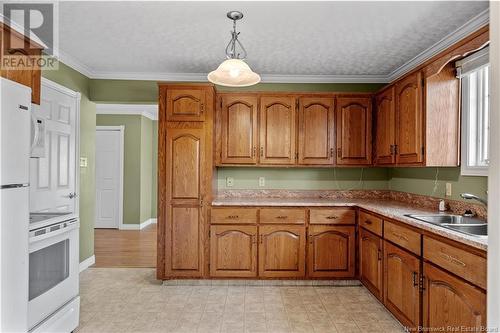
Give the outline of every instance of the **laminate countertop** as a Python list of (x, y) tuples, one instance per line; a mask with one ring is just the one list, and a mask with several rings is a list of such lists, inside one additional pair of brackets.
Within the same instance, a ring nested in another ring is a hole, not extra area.
[(225, 197), (221, 198), (217, 198), (212, 202), (212, 206), (234, 206), (277, 207), (358, 207), (386, 217), (432, 233), (473, 247), (481, 250), (486, 251), (488, 243), (487, 237), (479, 237), (465, 234), (411, 218), (404, 215), (409, 214), (439, 214), (438, 210), (423, 209), (415, 206), (393, 200), (357, 199), (339, 199), (317, 198), (264, 198)]

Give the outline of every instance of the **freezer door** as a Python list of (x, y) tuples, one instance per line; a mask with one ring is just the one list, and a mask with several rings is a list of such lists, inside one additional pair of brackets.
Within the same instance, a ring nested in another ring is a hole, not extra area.
[(29, 187), (19, 188), (4, 189), (0, 190), (0, 332), (26, 332), (28, 329), (28, 292), (29, 270), (28, 264), (29, 252)]
[(30, 134), (31, 89), (27, 87), (6, 79), (1, 78), (0, 81), (0, 185), (23, 184), (29, 183)]

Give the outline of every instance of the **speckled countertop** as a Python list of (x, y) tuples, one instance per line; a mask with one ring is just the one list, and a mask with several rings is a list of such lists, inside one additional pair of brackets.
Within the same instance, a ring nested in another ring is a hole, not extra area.
[(407, 224), (462, 243), (482, 250), (487, 250), (487, 238), (475, 237), (421, 221), (405, 216), (407, 214), (434, 214), (439, 213), (435, 210), (425, 209), (416, 207), (408, 204), (393, 200), (379, 199), (340, 199), (318, 198), (268, 198), (223, 197), (214, 199), (211, 206), (263, 206), (286, 207), (330, 207), (355, 206), (387, 217)]

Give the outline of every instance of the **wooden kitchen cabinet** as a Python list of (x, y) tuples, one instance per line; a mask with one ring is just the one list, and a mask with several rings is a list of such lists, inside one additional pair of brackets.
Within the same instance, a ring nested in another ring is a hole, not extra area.
[(259, 277), (281, 277), (288, 278), (305, 276), (305, 226), (271, 225), (273, 226), (259, 226)]
[(372, 160), (372, 140), (371, 136), (372, 128), (372, 102), (371, 97), (339, 97), (337, 101), (335, 123), (336, 121), (336, 151), (337, 149), (336, 162), (337, 165), (370, 165)]
[(206, 88), (202, 87), (188, 86), (182, 86), (180, 85), (175, 87), (171, 87), (167, 90), (166, 99), (166, 117), (167, 121), (205, 121), (205, 111), (207, 107), (206, 94), (207, 93)]
[[(31, 88), (32, 92), (31, 99), (32, 103), (40, 105), (41, 81), (41, 70), (39, 61), (42, 57), (42, 53), (43, 47), (40, 45), (12, 29), (7, 25), (0, 22), (0, 76)], [(7, 61), (7, 57), (13, 57), (13, 62)], [(25, 64), (25, 66), (19, 65), (20, 64)], [(28, 46), (26, 48), (25, 41)]]
[(308, 275), (311, 277), (339, 277), (350, 278), (355, 276), (355, 226), (320, 226), (317, 225), (309, 227), (308, 243)]
[(335, 160), (334, 145), (334, 98), (310, 97), (304, 97), (299, 99), (299, 120), (298, 143), (298, 164), (307, 165), (311, 164), (318, 165), (333, 165)]
[(288, 165), (295, 164), (296, 160), (296, 98), (288, 96), (265, 96), (260, 98), (260, 124), (259, 128), (260, 140), (259, 163), (262, 164)]
[(482, 290), (428, 263), (424, 263), (423, 270), (424, 280), (423, 305), (423, 326), (430, 330), (437, 331), (456, 332), (461, 330), (461, 326), (470, 332), (479, 332), (484, 331), (486, 324), (486, 293)]
[(382, 239), (374, 234), (360, 227), (359, 246), (359, 269), (360, 279), (365, 286), (379, 299), (382, 300), (383, 290), (383, 254), (382, 256), (383, 248)]
[(420, 259), (408, 252), (384, 240), (384, 304), (398, 319), (405, 327), (416, 329), (420, 323), (420, 291), (419, 287), (420, 271)]
[(167, 246), (165, 274), (179, 276), (202, 276), (203, 254), (205, 209), (203, 205), (204, 181), (204, 169), (199, 167), (204, 164), (204, 157), (205, 134), (203, 129), (168, 129), (166, 137), (166, 156), (168, 168), (166, 171), (167, 199), (166, 217), (167, 221), (166, 230), (166, 242)]
[(257, 126), (258, 98), (254, 95), (225, 94), (220, 97), (221, 136), (221, 164), (256, 164), (258, 159), (257, 154), (258, 137)]
[(424, 159), (424, 137), (423, 126), (424, 114), (422, 102), (423, 98), (422, 87), (422, 73), (418, 71), (409, 75), (395, 84), (396, 128), (396, 164), (406, 164), (415, 165), (423, 163)]
[(218, 225), (210, 227), (210, 275), (214, 277), (257, 277), (257, 226), (250, 226)]
[(375, 110), (376, 133), (375, 144), (375, 159), (374, 163), (377, 165), (390, 165), (395, 163), (396, 159), (396, 122), (395, 99), (395, 93), (394, 86), (390, 86), (389, 88), (376, 95), (375, 102), (376, 107)]

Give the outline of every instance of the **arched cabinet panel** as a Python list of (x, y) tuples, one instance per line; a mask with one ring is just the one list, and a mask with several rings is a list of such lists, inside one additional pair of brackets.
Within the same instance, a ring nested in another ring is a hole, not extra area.
[(206, 103), (206, 89), (184, 88), (180, 87), (176, 89), (168, 89), (166, 97), (166, 115), (167, 121), (204, 121), (207, 106)]

